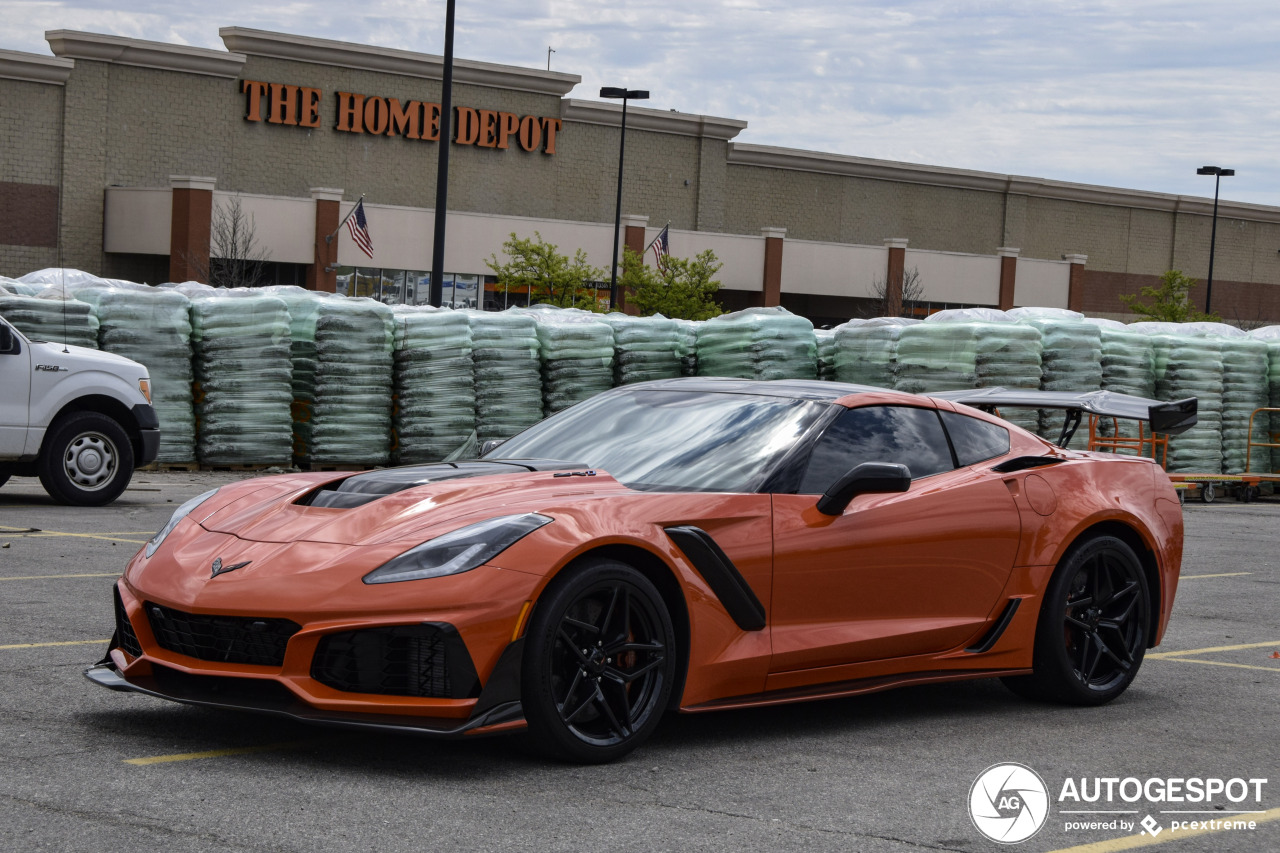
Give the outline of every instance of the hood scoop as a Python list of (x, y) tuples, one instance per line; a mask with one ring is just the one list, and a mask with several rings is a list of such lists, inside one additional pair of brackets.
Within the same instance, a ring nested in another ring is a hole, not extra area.
[(533, 460), (474, 461), (451, 463), (440, 463), (375, 470), (357, 474), (339, 481), (327, 483), (296, 500), (295, 505), (343, 509), (355, 508), (404, 490), (449, 480), (483, 476), (543, 471), (586, 470), (588, 466), (552, 460)]

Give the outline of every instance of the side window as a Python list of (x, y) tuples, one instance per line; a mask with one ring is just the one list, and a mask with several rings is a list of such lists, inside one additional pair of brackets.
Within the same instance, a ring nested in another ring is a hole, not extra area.
[(1002, 455), (1008, 452), (1010, 447), (1010, 439), (1008, 430), (1000, 426), (965, 415), (953, 412), (939, 411), (952, 442), (959, 465), (963, 467)]
[(862, 462), (905, 463), (914, 479), (952, 470), (954, 466), (946, 435), (934, 410), (902, 406), (872, 406), (852, 409), (843, 413), (827, 428), (814, 445), (799, 491), (803, 494), (821, 494), (841, 476)]

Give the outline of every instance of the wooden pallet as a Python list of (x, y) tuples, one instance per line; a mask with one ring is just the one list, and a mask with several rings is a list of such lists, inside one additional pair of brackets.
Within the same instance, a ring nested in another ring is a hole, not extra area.
[(379, 466), (369, 465), (326, 463), (295, 462), (294, 466), (304, 472), (360, 472), (370, 470)]
[(259, 473), (271, 469), (289, 469), (293, 463), (285, 462), (280, 463), (244, 464), (227, 464), (217, 465), (203, 464), (199, 466), (199, 471), (218, 472), (249, 473)]

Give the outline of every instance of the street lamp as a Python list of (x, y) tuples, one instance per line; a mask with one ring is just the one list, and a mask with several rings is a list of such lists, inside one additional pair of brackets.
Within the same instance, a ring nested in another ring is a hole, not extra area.
[(1213, 275), (1214, 255), (1216, 239), (1216, 222), (1217, 216), (1220, 178), (1224, 176), (1234, 176), (1234, 169), (1223, 168), (1216, 166), (1205, 166), (1197, 169), (1197, 175), (1215, 175), (1215, 191), (1211, 230), (1211, 243), (1206, 292), (1206, 300), (1205, 313), (1211, 313), (1211, 302)]
[(608, 99), (622, 99), (622, 112), (617, 185), (617, 193), (610, 289), (610, 310), (615, 307), (617, 300), (617, 275), (621, 208), (627, 101), (632, 100), (647, 100), (650, 94), (648, 90), (633, 90), (616, 87), (601, 87), (600, 97)]

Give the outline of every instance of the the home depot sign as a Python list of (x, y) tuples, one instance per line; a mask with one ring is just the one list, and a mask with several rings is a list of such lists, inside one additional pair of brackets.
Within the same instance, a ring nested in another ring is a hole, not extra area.
[[(398, 99), (336, 91), (335, 131), (404, 137), (412, 140), (438, 141), (440, 137), (441, 105), (413, 100), (403, 103)], [(556, 135), (561, 126), (560, 119), (459, 106), (455, 107), (453, 143), (508, 150), (513, 143), (526, 151), (539, 150), (548, 155), (555, 155)], [(311, 128), (320, 128), (323, 90), (295, 85), (242, 80), (242, 91), (246, 97), (246, 121)]]

